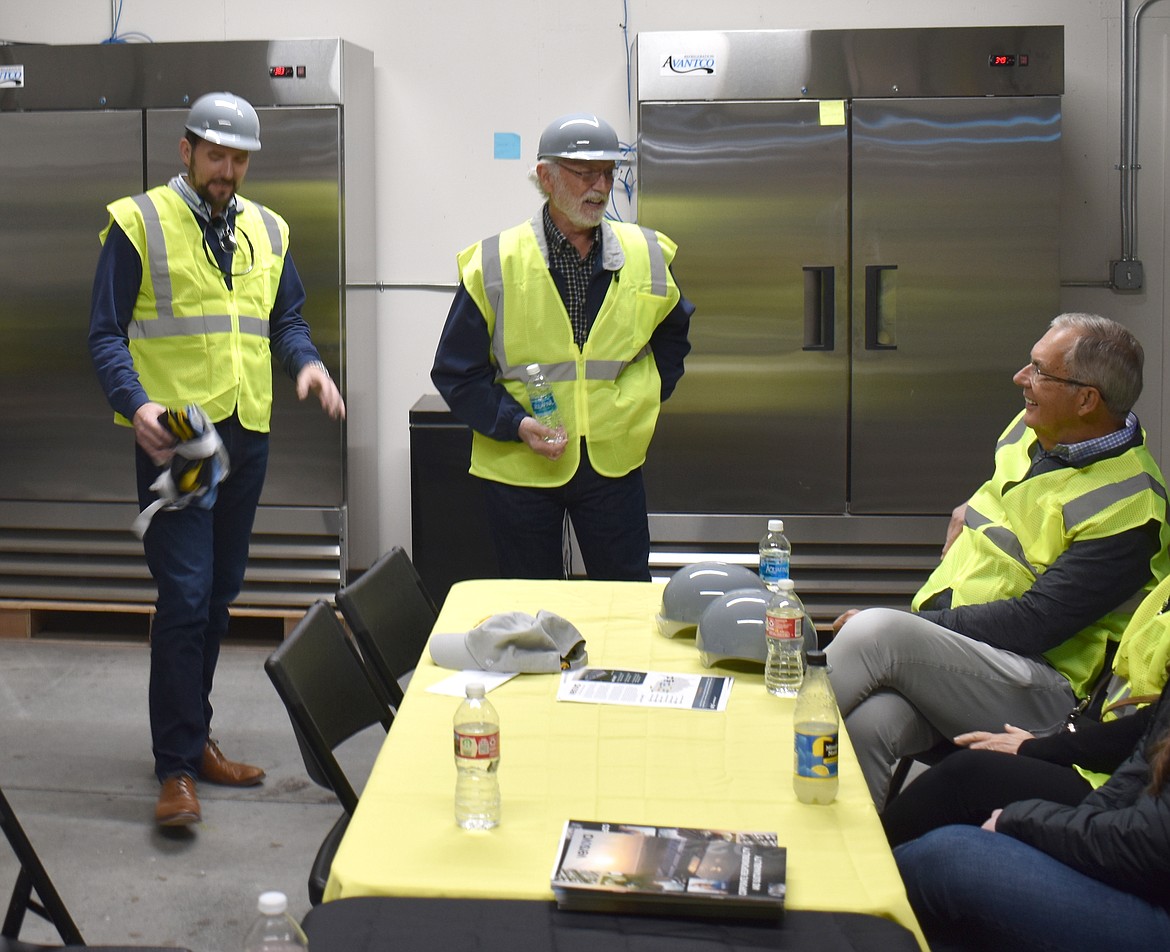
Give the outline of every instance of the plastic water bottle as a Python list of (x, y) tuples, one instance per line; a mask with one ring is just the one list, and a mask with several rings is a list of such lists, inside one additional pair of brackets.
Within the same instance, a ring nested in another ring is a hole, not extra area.
[(483, 683), (473, 682), (466, 685), (466, 698), (457, 709), (454, 719), (454, 747), (457, 776), (454, 804), (456, 821), (461, 828), (472, 830), (491, 829), (500, 822), (501, 802), (498, 778), (499, 750), (499, 718), (494, 706), (486, 699)]
[(534, 417), (544, 426), (557, 432), (554, 437), (546, 437), (545, 442), (560, 443), (565, 441), (566, 435), (552, 388), (544, 376), (538, 363), (534, 363), (527, 366), (528, 380), (526, 385)]
[(759, 576), (770, 591), (776, 591), (779, 580), (790, 576), (791, 544), (783, 532), (784, 526), (782, 519), (769, 519), (768, 524), (768, 531), (759, 543)]
[(794, 590), (794, 583), (790, 578), (778, 580), (777, 589), (768, 602), (765, 614), (765, 629), (767, 641), (767, 655), (765, 665), (765, 687), (769, 693), (782, 697), (796, 697), (803, 680), (803, 659), (805, 610)]
[(308, 941), (300, 926), (287, 912), (288, 901), (285, 894), (278, 891), (261, 893), (258, 903), (258, 915), (246, 936), (242, 952), (303, 952), (308, 949)]
[(834, 800), (838, 789), (838, 753), (839, 715), (826, 664), (826, 657), (823, 651), (815, 650), (808, 653), (808, 668), (794, 707), (794, 767), (793, 786), (798, 800), (805, 803), (828, 804)]

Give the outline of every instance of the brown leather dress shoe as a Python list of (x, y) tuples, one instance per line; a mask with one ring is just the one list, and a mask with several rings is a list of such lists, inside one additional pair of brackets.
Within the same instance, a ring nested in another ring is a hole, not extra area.
[(216, 784), (230, 786), (250, 786), (258, 784), (265, 778), (265, 772), (261, 768), (243, 763), (231, 761), (225, 758), (214, 741), (208, 738), (203, 754), (200, 772), (201, 779)]
[(155, 818), (158, 825), (166, 827), (187, 826), (201, 821), (201, 810), (196, 791), (196, 784), (193, 778), (184, 774), (165, 779), (156, 805)]

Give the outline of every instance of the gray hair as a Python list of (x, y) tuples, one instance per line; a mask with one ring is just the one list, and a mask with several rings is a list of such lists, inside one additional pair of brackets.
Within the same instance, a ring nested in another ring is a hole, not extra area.
[(1090, 383), (1097, 388), (1110, 415), (1123, 420), (1141, 395), (1144, 352), (1140, 343), (1128, 329), (1113, 320), (1098, 315), (1083, 313), (1064, 313), (1052, 319), (1052, 328), (1071, 328), (1077, 335), (1065, 358), (1066, 371), (1070, 377)]
[(529, 179), (541, 194), (543, 198), (549, 198), (550, 194), (541, 181), (537, 170), (541, 167), (549, 167), (552, 175), (560, 175), (559, 164), (555, 160), (547, 158), (540, 158), (535, 166), (529, 170)]

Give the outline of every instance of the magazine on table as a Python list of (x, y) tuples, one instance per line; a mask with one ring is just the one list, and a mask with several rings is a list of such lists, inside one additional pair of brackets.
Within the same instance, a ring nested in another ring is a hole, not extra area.
[(726, 709), (734, 678), (723, 676), (586, 667), (562, 673), (557, 695), (558, 700), (590, 703), (635, 706), (666, 707), (697, 710), (722, 711)]
[(778, 845), (776, 833), (666, 827), (591, 821), (569, 820), (565, 826), (550, 882), (559, 908), (570, 910), (723, 917), (781, 918), (786, 890), (786, 849)]

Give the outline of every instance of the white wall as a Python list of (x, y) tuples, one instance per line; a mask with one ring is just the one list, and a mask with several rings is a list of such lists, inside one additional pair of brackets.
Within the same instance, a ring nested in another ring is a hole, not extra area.
[[(608, 117), (628, 141), (635, 135), (627, 100), (626, 43), (640, 31), (694, 29), (847, 28), (1052, 23), (1066, 27), (1066, 86), (1063, 132), (1062, 278), (1067, 282), (1105, 281), (1110, 260), (1120, 257), (1119, 196), (1120, 0), (903, 0), (897, 5), (869, 0), (828, 0), (817, 5), (786, 0), (465, 0), (407, 4), (375, 0), (201, 0), (124, 0), (120, 31), (140, 31), (158, 42), (340, 36), (374, 51), (376, 68), (378, 280), (390, 287), (378, 299), (381, 520), (381, 549), (410, 540), (407, 422), (409, 407), (430, 387), (428, 371), (456, 277), (453, 257), (459, 248), (530, 215), (538, 198), (525, 177), (541, 127), (556, 114), (588, 108)], [(1145, 265), (1146, 287), (1137, 294), (1068, 286), (1063, 295), (1064, 309), (1094, 310), (1124, 321), (1139, 335), (1147, 350), (1146, 391), (1138, 409), (1164, 468), (1170, 436), (1162, 437), (1170, 396), (1163, 382), (1168, 346), (1164, 329), (1165, 281), (1170, 255), (1164, 199), (1170, 172), (1166, 120), (1170, 65), (1170, 3), (1153, 0), (1142, 20), (1137, 255)], [(40, 0), (36, 4), (11, 2), (0, 7), (0, 38), (19, 42), (94, 43), (110, 35), (112, 4), (103, 0)], [(496, 131), (521, 135), (522, 161), (492, 159)]]

